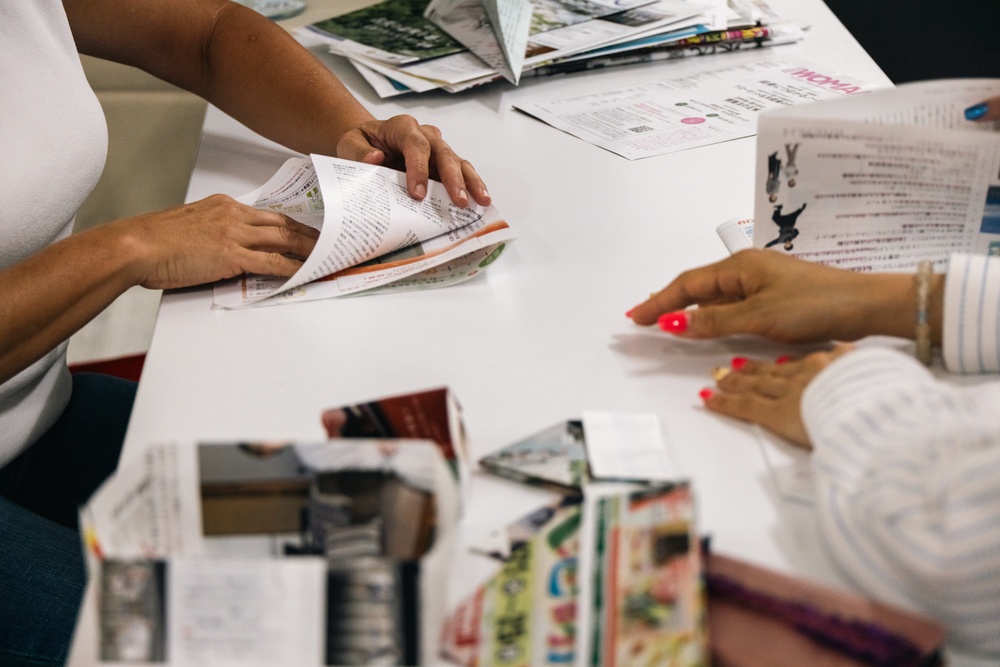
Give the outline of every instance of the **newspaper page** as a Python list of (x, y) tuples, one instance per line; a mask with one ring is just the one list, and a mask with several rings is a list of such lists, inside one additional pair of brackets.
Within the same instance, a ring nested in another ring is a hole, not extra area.
[(193, 450), (189, 448), (151, 447), (144, 451), (140, 458), (124, 461), (115, 476), (104, 483), (80, 513), (80, 525), (88, 562), (92, 563), (108, 554), (123, 558), (162, 558), (172, 554), (198, 555), (202, 552), (201, 519), (196, 502), (195, 483), (189, 471), (194, 464)]
[(757, 132), (757, 121), (762, 111), (809, 103), (832, 98), (861, 95), (870, 91), (871, 87), (859, 81), (809, 66), (777, 60), (764, 60), (704, 72), (663, 82), (525, 105), (515, 107), (558, 129), (631, 160), (645, 158), (750, 136)]
[[(239, 201), (262, 209), (279, 212), (321, 230), (315, 248), (294, 276), (287, 278), (271, 276), (246, 275), (216, 284), (214, 292), (214, 308), (236, 308), (344, 296), (412, 277), (407, 288), (440, 286), (472, 277), (497, 258), (514, 235), (494, 206), (455, 207), (442, 184), (430, 180), (427, 197), (420, 202), (411, 198), (406, 189), (405, 174), (396, 170), (313, 154), (310, 158), (294, 158), (286, 162), (271, 180)], [(440, 267), (451, 275), (448, 281), (435, 279), (425, 272)]]
[(762, 115), (757, 149), (754, 246), (770, 248), (821, 263), (859, 271), (912, 271), (921, 259), (933, 260), (937, 271), (945, 270), (950, 253), (1000, 254), (1000, 124), (965, 122), (962, 111), (978, 101), (1000, 94), (1000, 80), (947, 80), (909, 84), (859, 97)]

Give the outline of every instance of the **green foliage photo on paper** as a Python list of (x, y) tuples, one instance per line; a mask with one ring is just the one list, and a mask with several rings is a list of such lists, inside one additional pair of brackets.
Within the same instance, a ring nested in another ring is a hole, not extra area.
[(374, 6), (318, 22), (312, 26), (330, 34), (385, 51), (415, 58), (424, 59), (446, 55), (465, 50), (465, 48), (422, 16), (428, 0), (387, 0)]

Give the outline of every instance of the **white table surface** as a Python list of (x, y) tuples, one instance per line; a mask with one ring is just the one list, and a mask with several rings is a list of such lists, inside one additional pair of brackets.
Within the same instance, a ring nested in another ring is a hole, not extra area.
[[(433, 291), (330, 300), (239, 311), (212, 311), (210, 287), (164, 294), (126, 440), (127, 458), (151, 442), (272, 438), (322, 439), (319, 412), (326, 407), (443, 385), (450, 385), (463, 405), (473, 459), (584, 410), (657, 413), (683, 472), (694, 480), (700, 532), (711, 536), (713, 549), (821, 582), (846, 585), (824, 554), (809, 508), (780, 499), (772, 487), (752, 428), (705, 412), (697, 392), (711, 383), (710, 370), (737, 355), (776, 357), (789, 348), (751, 341), (685, 342), (633, 325), (623, 314), (684, 269), (722, 258), (726, 252), (714, 229), (724, 219), (751, 215), (755, 143), (752, 138), (630, 162), (513, 110), (514, 103), (602, 91), (767, 57), (810, 63), (880, 85), (889, 81), (820, 0), (771, 0), (774, 7), (809, 28), (805, 41), (791, 46), (525, 81), (519, 88), (502, 83), (455, 95), (432, 93), (380, 100), (346, 62), (322, 56), (379, 118), (406, 112), (439, 128), (454, 148), (478, 167), (498, 207), (520, 237), (484, 275), (465, 284)], [(264, 182), (291, 153), (263, 140), (210, 107), (188, 200), (218, 192), (240, 196)], [(477, 475), (464, 521), (467, 535), (503, 525), (536, 506), (545, 493)], [(489, 562), (464, 558), (452, 597), (460, 596), (491, 570)]]

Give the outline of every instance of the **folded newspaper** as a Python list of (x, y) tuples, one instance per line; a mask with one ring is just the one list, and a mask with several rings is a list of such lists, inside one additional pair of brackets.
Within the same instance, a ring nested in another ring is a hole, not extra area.
[(373, 289), (393, 291), (447, 286), (470, 279), (495, 260), (515, 235), (495, 207), (474, 205), (463, 208), (453, 204), (442, 183), (430, 180), (426, 199), (415, 201), (406, 190), (404, 173), (388, 168), (317, 155), (288, 160), (268, 182), (238, 200), (256, 208), (281, 213), (321, 231), (314, 250), (292, 278), (247, 274), (215, 285), (213, 307), (225, 309), (336, 297)]
[[(803, 31), (774, 13), (763, 0), (596, 0), (584, 2), (563, 0), (385, 0), (379, 3), (318, 22), (297, 31), (297, 37), (309, 46), (325, 46), (332, 53), (347, 58), (381, 98), (440, 89), (454, 93), (503, 79), (517, 85), (523, 77), (554, 74), (588, 68), (667, 59), (799, 41)], [(630, 61), (607, 57), (628, 54)], [(739, 30), (753, 28), (752, 34)]]
[(118, 469), (80, 512), (91, 584), (77, 628), (93, 651), (86, 662), (197, 666), (268, 665), (428, 664), (436, 658), (457, 512), (455, 480), (434, 442), (396, 439), (290, 443), (264, 442), (153, 446)]

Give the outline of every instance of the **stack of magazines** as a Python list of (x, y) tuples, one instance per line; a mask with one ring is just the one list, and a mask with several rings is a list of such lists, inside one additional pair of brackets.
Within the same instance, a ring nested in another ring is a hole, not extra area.
[(332, 53), (348, 58), (381, 97), (440, 89), (453, 93), (502, 79), (517, 85), (522, 78), (563, 74), (612, 66), (673, 59), (680, 57), (755, 48), (798, 41), (803, 31), (774, 13), (762, 0), (430, 0), (384, 0), (380, 4), (308, 25), (300, 34), (304, 40), (324, 43)]

